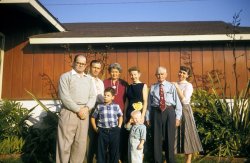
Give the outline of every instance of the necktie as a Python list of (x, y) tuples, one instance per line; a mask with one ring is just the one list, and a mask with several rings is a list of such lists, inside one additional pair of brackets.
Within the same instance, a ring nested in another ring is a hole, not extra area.
[(164, 92), (163, 88), (163, 84), (160, 84), (159, 97), (160, 95), (160, 105), (159, 105), (162, 112), (166, 109), (165, 104)]

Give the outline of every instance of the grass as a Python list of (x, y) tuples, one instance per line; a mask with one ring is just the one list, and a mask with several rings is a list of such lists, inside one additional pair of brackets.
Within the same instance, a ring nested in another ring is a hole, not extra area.
[[(248, 163), (246, 162), (250, 160), (238, 158), (221, 158), (219, 159), (218, 157), (208, 156), (204, 158), (201, 161), (201, 156), (197, 156), (193, 159), (192, 163)], [(15, 155), (7, 156), (1, 156), (0, 154), (0, 163), (23, 163), (20, 157), (20, 155)], [(176, 155), (176, 163), (183, 163), (185, 159), (185, 156), (181, 154), (180, 155)], [(149, 163), (145, 161), (143, 161), (146, 163)]]
[[(192, 163), (248, 163), (246, 162), (250, 161), (245, 158), (237, 158), (229, 157), (227, 158), (223, 157), (207, 156), (204, 157), (200, 155), (198, 155), (193, 157)], [(179, 155), (176, 155), (176, 163), (181, 163), (185, 162), (185, 155), (181, 154), (177, 154)]]

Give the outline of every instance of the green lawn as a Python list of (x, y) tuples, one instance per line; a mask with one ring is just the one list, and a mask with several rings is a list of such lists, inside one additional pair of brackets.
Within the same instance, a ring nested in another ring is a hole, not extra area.
[[(247, 163), (247, 160), (245, 159), (241, 159), (223, 158), (220, 160), (218, 160), (218, 157), (215, 157), (209, 156), (207, 157), (206, 157), (202, 160), (198, 159), (198, 157), (197, 157), (191, 162), (194, 163)], [(15, 156), (6, 158), (5, 156), (4, 158), (0, 156), (0, 163), (23, 163), (20, 157), (21, 156)], [(184, 155), (176, 155), (176, 163), (183, 163), (185, 158), (184, 159)], [(145, 160), (144, 162), (146, 163), (150, 163)]]

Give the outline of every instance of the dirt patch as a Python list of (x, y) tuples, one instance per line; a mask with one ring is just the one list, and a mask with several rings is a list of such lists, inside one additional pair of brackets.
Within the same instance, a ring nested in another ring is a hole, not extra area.
[(21, 156), (21, 154), (0, 154), (0, 159), (4, 159), (15, 158), (20, 158)]

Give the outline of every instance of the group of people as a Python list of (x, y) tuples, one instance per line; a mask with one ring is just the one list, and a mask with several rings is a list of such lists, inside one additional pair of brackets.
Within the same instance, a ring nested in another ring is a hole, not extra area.
[[(162, 150), (164, 150), (167, 163), (175, 163), (174, 156), (175, 152), (181, 152), (186, 154), (186, 163), (191, 163), (192, 154), (203, 150), (198, 134), (190, 105), (190, 101), (193, 90), (192, 84), (186, 80), (190, 75), (190, 69), (181, 65), (178, 75), (180, 81), (172, 83), (167, 81), (167, 69), (164, 67), (158, 67), (155, 74), (157, 82), (150, 87), (149, 92), (147, 84), (140, 81), (141, 71), (136, 67), (132, 67), (128, 70), (132, 81), (131, 85), (119, 77), (122, 71), (120, 64), (116, 63), (110, 64), (108, 70), (110, 78), (101, 81), (98, 76), (102, 67), (101, 61), (93, 60), (90, 64), (90, 70), (89, 74), (85, 74), (85, 70), (87, 66), (86, 56), (80, 54), (75, 56), (72, 66), (72, 70), (61, 75), (59, 82), (59, 97), (63, 104), (59, 117), (58, 127), (56, 163), (83, 163), (87, 147), (87, 139), (89, 130), (89, 145), (88, 149), (93, 151), (88, 153), (88, 155), (94, 151), (97, 151), (97, 163), (108, 162), (116, 163), (121, 162), (138, 163), (143, 162), (143, 150), (146, 139), (146, 125), (152, 127), (154, 163), (163, 163)], [(89, 163), (93, 161), (88, 158)]]

